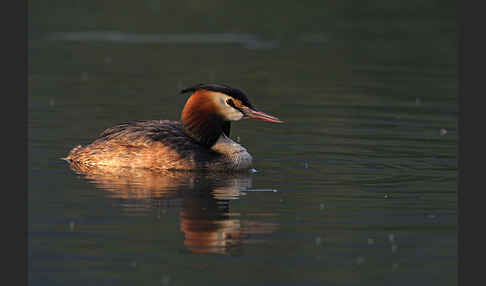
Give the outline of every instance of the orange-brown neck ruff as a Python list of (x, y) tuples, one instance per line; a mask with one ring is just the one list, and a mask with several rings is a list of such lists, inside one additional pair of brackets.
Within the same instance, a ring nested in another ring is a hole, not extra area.
[(181, 119), (182, 125), (186, 134), (204, 146), (208, 148), (214, 145), (223, 132), (228, 136), (230, 131), (230, 121), (225, 121), (222, 116), (216, 113), (216, 107), (212, 97), (212, 91), (204, 90), (196, 90), (193, 94), (187, 101), (182, 112)]

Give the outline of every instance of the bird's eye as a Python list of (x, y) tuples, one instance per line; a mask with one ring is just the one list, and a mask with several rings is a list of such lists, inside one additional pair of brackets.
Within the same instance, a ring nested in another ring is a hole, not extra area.
[(236, 107), (232, 99), (228, 98), (226, 101), (227, 104), (232, 107), (236, 109)]

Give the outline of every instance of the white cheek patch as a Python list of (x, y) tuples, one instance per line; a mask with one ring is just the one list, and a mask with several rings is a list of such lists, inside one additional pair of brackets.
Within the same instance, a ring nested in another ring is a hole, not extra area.
[(227, 104), (226, 100), (230, 98), (224, 95), (219, 95), (218, 98), (215, 102), (216, 105), (219, 113), (227, 120), (232, 121), (236, 121), (242, 119), (243, 115), (240, 111), (234, 108)]
[(243, 114), (239, 111), (229, 106), (225, 109), (223, 113), (223, 115), (227, 120), (234, 121), (240, 120), (243, 116)]

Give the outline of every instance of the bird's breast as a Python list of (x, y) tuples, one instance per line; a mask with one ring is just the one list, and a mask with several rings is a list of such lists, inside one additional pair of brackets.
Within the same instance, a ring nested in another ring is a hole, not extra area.
[(226, 159), (230, 161), (234, 169), (247, 169), (251, 166), (252, 162), (252, 157), (244, 147), (230, 139), (223, 133), (219, 138), (217, 142), (212, 146), (212, 150), (224, 155)]

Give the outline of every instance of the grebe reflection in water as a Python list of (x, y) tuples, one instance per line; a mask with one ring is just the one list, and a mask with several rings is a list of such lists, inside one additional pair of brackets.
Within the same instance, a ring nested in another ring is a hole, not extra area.
[[(241, 252), (243, 245), (262, 241), (279, 227), (271, 212), (261, 211), (257, 213), (242, 214), (230, 210), (231, 202), (240, 198), (240, 194), (248, 190), (252, 183), (252, 175), (245, 172), (232, 173), (188, 172), (126, 168), (126, 167), (88, 166), (81, 164), (70, 164), (72, 170), (81, 175), (100, 189), (105, 191), (106, 197), (118, 200), (125, 215), (154, 215), (154, 210), (158, 213), (167, 211), (171, 209), (180, 209), (179, 213), (180, 223), (179, 230), (184, 233), (184, 244), (190, 252), (199, 253), (228, 254), (237, 254)], [(251, 220), (244, 218), (248, 215), (252, 216)]]

